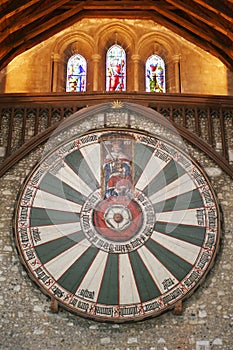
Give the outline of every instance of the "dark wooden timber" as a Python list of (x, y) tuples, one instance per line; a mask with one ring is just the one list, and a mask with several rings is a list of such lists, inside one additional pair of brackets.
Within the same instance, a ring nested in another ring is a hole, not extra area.
[(6, 66), (14, 57), (76, 23), (80, 20), (86, 17), (93, 18), (146, 19), (152, 20), (162, 25), (220, 59), (229, 69), (233, 70), (233, 59), (232, 55), (233, 39), (233, 5), (232, 1), (226, 0), (217, 1), (207, 0), (188, 0), (184, 1), (178, 0), (137, 0), (118, 1), (112, 0), (59, 0), (55, 1), (39, 0), (21, 1), (23, 0), (1, 0), (0, 7), (0, 70)]
[[(1, 142), (0, 146), (6, 150), (5, 157), (1, 157), (0, 177), (15, 164), (34, 149), (48, 139), (51, 134), (63, 120), (69, 121), (69, 116), (87, 106), (96, 106), (102, 103), (112, 102), (117, 101), (134, 103), (145, 106), (157, 111), (166, 118), (165, 120), (175, 127), (182, 137), (203, 151), (220, 167), (229, 175), (233, 177), (233, 169), (229, 159), (229, 149), (232, 153), (233, 123), (233, 98), (229, 96), (195, 95), (189, 94), (159, 94), (127, 92), (117, 93), (75, 93), (21, 94), (0, 94), (0, 100)], [(213, 130), (213, 118), (217, 119), (220, 130)], [(215, 146), (220, 143), (222, 146), (220, 150)], [(15, 134), (20, 140), (14, 139)], [(130, 128), (130, 120), (128, 120), (128, 125)], [(19, 130), (17, 134), (14, 133)]]

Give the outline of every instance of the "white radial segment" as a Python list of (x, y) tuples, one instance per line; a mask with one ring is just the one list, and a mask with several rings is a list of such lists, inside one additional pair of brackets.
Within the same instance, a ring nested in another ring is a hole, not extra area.
[(72, 223), (62, 224), (51, 225), (41, 226), (37, 229), (40, 239), (38, 242), (33, 244), (36, 245), (34, 246), (43, 244), (49, 242), (53, 240), (58, 239), (63, 237), (81, 230), (80, 222), (73, 223), (72, 221)]
[(77, 191), (86, 196), (89, 196), (92, 192), (92, 191), (88, 185), (69, 167), (66, 163), (64, 163), (64, 167), (61, 168), (55, 176), (73, 188)]
[(155, 241), (169, 250), (173, 252), (178, 256), (185, 260), (191, 264), (194, 264), (196, 260), (201, 248), (200, 247), (195, 245), (188, 242), (182, 241), (174, 237), (169, 236), (156, 231), (152, 234), (151, 238), (155, 240)]
[(80, 213), (81, 207), (81, 205), (79, 204), (74, 203), (68, 200), (49, 193), (41, 190), (38, 190), (34, 199), (33, 206), (36, 207), (50, 209), (54, 209), (64, 211), (69, 211), (77, 213)]
[(193, 181), (188, 174), (184, 174), (176, 180), (165, 186), (160, 190), (154, 194), (149, 198), (153, 204), (157, 203), (164, 200), (183, 194), (190, 191), (194, 190), (196, 187)]
[(80, 151), (88, 165), (96, 179), (99, 184), (100, 182), (100, 145), (98, 144), (90, 144), (90, 145), (80, 148)]
[(104, 275), (106, 263), (107, 263), (108, 255), (106, 252), (100, 250), (96, 256), (85, 276), (78, 288), (75, 294), (78, 296), (82, 295), (81, 294), (81, 290), (87, 290), (92, 294), (93, 292), (93, 297), (92, 301), (97, 303), (97, 300), (101, 286), (102, 280)]
[(89, 248), (91, 244), (87, 241), (89, 240), (84, 239), (83, 241), (78, 243), (69, 249), (58, 255), (43, 266), (47, 269), (47, 270), (53, 277), (57, 281), (70, 267), (76, 260), (78, 260), (81, 255), (85, 253), (85, 251)]
[(146, 267), (153, 279), (160, 291), (162, 293), (167, 291), (164, 286), (163, 281), (167, 279), (171, 279), (173, 283), (173, 286), (177, 284), (179, 282), (169, 270), (167, 270), (163, 264), (145, 247), (147, 246), (142, 246), (138, 251), (138, 252)]
[(140, 303), (140, 299), (134, 276), (128, 254), (122, 254), (118, 257), (120, 258), (119, 265), (119, 303), (122, 304)]
[(143, 171), (139, 179), (135, 185), (135, 187), (141, 191), (145, 188), (166, 165), (167, 163), (164, 161), (160, 159), (155, 157), (152, 155), (146, 166)]
[(162, 222), (178, 224), (189, 225), (194, 226), (205, 226), (205, 218), (203, 215), (203, 222), (201, 225), (199, 224), (197, 219), (198, 215), (197, 210), (203, 210), (204, 212), (204, 208), (199, 208), (201, 209), (189, 209), (177, 211), (173, 211), (163, 212), (159, 213), (158, 211), (156, 214), (156, 220)]

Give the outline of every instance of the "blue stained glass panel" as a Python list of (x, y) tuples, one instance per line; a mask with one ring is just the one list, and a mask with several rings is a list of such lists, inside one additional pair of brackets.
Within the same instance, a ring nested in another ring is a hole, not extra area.
[(117, 45), (112, 45), (107, 52), (106, 59), (106, 91), (125, 91), (126, 89), (126, 54), (124, 50), (121, 46)]
[(74, 54), (68, 61), (67, 66), (67, 75), (66, 88), (66, 92), (82, 92), (86, 91), (86, 75), (87, 65), (86, 61), (84, 57), (78, 54)]
[(146, 92), (162, 92), (162, 93), (166, 92), (165, 79), (165, 65), (164, 61), (160, 56), (156, 55), (152, 55), (147, 59), (146, 64)]

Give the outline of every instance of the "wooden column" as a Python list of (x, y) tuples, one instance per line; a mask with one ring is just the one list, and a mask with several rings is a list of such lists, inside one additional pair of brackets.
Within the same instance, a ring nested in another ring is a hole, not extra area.
[(132, 58), (134, 70), (133, 73), (133, 90), (135, 91), (139, 91), (139, 68), (140, 56), (137, 54), (133, 54), (131, 58)]
[(93, 91), (98, 91), (99, 87), (99, 64), (101, 57), (99, 54), (94, 54), (92, 55), (93, 67)]

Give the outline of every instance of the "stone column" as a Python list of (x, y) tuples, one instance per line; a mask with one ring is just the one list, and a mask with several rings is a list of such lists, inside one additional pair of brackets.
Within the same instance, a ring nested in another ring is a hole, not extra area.
[(180, 68), (180, 55), (175, 55), (173, 58), (175, 74), (175, 92), (180, 93), (181, 93), (181, 85)]
[(58, 90), (58, 71), (60, 59), (60, 55), (55, 53), (52, 58), (53, 62), (52, 77), (52, 85), (51, 83), (52, 92), (57, 92)]
[(133, 63), (134, 70), (133, 68), (133, 90), (135, 91), (139, 91), (139, 69), (140, 55), (136, 54), (135, 54), (131, 56)]
[(93, 91), (98, 91), (99, 87), (99, 64), (101, 57), (99, 54), (94, 54), (92, 55), (93, 69)]

